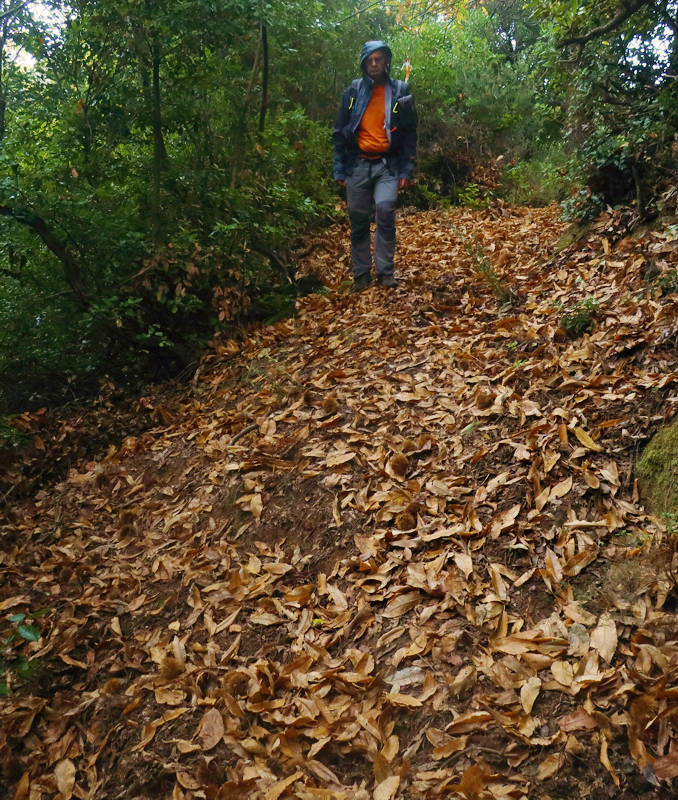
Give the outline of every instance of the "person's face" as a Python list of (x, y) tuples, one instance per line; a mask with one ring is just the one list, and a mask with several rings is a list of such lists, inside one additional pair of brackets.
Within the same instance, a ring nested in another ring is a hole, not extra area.
[(367, 57), (365, 64), (366, 74), (376, 82), (380, 82), (384, 80), (386, 76), (386, 55), (383, 50), (377, 50)]

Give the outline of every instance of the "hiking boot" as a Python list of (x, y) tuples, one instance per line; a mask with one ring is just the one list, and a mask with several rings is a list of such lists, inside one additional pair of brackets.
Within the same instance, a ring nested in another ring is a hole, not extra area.
[(397, 288), (399, 285), (396, 279), (391, 275), (386, 275), (382, 276), (378, 276), (377, 279), (378, 282), (382, 287), (392, 289)]
[(353, 283), (352, 290), (353, 293), (358, 293), (366, 289), (370, 286), (371, 280), (370, 275), (360, 275), (355, 278)]

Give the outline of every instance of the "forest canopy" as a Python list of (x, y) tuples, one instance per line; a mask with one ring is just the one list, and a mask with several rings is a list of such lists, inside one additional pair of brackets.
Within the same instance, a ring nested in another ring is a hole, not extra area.
[(404, 78), (407, 57), (420, 118), (418, 180), (401, 202), (423, 208), (444, 204), (476, 205), (495, 200), (541, 205), (559, 201), (567, 218), (586, 221), (609, 205), (630, 204), (639, 218), (651, 218), (676, 173), (678, 2), (658, 1), (594, 2), (381, 0), (377, 2), (228, 0), (91, 0), (45, 3), (0, 1), (0, 415), (93, 394), (104, 379), (128, 386), (196, 369), (198, 354), (217, 328), (276, 314), (299, 292), (291, 254), (300, 234), (335, 218), (340, 195), (331, 178), (330, 131), (341, 91), (358, 73), (358, 52), (364, 39), (387, 38), (394, 52), (393, 77)]

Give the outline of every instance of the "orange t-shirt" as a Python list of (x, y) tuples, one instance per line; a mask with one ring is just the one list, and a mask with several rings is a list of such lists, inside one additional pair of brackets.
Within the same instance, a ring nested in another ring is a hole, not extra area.
[(385, 117), (385, 84), (374, 84), (371, 96), (359, 126), (357, 139), (360, 150), (367, 153), (379, 153), (386, 152), (389, 147), (388, 137), (384, 127)]

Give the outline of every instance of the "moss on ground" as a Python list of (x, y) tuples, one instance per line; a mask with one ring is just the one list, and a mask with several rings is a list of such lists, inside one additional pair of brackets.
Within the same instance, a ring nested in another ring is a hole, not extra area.
[(667, 513), (673, 514), (678, 513), (678, 421), (675, 422), (659, 431), (648, 444), (636, 466), (640, 494), (646, 506), (656, 515)]

